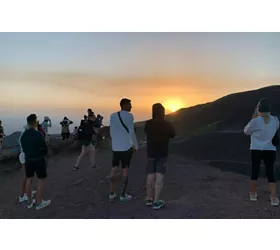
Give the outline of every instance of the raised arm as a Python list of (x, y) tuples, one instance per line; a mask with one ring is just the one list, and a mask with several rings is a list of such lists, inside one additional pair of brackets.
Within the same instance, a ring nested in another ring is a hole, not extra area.
[(256, 119), (252, 119), (246, 126), (244, 129), (244, 133), (247, 135), (250, 135), (258, 129), (256, 125), (257, 125)]

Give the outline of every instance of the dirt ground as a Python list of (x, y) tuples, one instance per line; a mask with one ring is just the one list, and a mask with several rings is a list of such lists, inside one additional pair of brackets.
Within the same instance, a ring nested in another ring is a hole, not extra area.
[[(97, 162), (100, 168), (94, 171), (89, 166), (86, 158), (83, 163), (82, 168), (77, 172), (72, 171), (72, 166), (80, 152), (70, 153), (64, 152), (49, 161), (49, 176), (46, 184), (45, 199), (52, 199), (51, 206), (40, 211), (26, 209), (24, 205), (18, 204), (17, 199), (20, 178), (22, 173), (19, 172), (7, 175), (2, 174), (0, 178), (0, 218), (39, 218), (50, 219), (59, 218), (63, 219), (82, 218), (102, 219), (107, 218), (115, 219), (119, 218), (126, 219), (161, 219), (218, 218), (280, 218), (280, 209), (271, 206), (268, 199), (267, 184), (263, 178), (259, 182), (259, 202), (253, 203), (248, 200), (248, 177), (233, 173), (225, 173), (217, 169), (179, 155), (170, 155), (165, 184), (161, 197), (167, 201), (165, 208), (159, 211), (155, 211), (144, 204), (145, 194), (145, 168), (146, 162), (145, 147), (134, 156), (130, 172), (129, 185), (129, 190), (133, 197), (132, 201), (125, 203), (121, 203), (117, 200), (113, 202), (108, 202), (108, 195), (109, 181), (108, 176), (111, 166), (111, 153), (108, 149), (98, 151), (97, 156)], [(122, 185), (121, 178), (119, 178), (118, 185), (120, 191)]]

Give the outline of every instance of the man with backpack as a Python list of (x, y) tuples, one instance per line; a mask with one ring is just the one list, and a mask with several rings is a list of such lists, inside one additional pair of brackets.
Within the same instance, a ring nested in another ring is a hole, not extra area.
[(92, 113), (88, 116), (88, 120), (81, 126), (80, 127), (80, 132), (79, 141), (80, 139), (82, 145), (82, 149), (81, 153), (78, 158), (75, 165), (73, 166), (73, 170), (76, 171), (80, 169), (79, 166), (81, 161), (86, 154), (89, 154), (92, 169), (96, 169), (97, 168), (95, 160), (95, 149), (93, 145), (93, 136), (96, 132), (94, 127), (94, 123), (96, 118)]
[(109, 200), (111, 201), (116, 198), (115, 187), (115, 183), (117, 171), (120, 163), (122, 164), (123, 174), (123, 183), (124, 185), (120, 197), (120, 201), (123, 202), (128, 201), (132, 199), (131, 195), (128, 195), (126, 191), (128, 183), (128, 175), (130, 164), (131, 159), (133, 154), (138, 148), (138, 144), (134, 128), (134, 117), (130, 112), (132, 108), (131, 100), (125, 98), (120, 101), (121, 111), (112, 114), (110, 118), (110, 134), (112, 141), (113, 158), (112, 161), (112, 168), (110, 176), (110, 189)]

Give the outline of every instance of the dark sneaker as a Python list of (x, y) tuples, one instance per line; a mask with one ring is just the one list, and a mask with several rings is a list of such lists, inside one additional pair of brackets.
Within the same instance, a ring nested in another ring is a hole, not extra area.
[(73, 166), (72, 170), (73, 168), (73, 171), (78, 171), (80, 168), (76, 166)]
[(95, 165), (91, 167), (93, 168), (91, 169), (95, 170), (99, 169), (99, 166)]
[(157, 201), (159, 202), (154, 203), (153, 208), (153, 209), (158, 210), (162, 208), (165, 204), (165, 201), (161, 200)]
[(146, 206), (152, 206), (153, 204), (153, 200), (149, 199), (147, 200), (146, 201)]

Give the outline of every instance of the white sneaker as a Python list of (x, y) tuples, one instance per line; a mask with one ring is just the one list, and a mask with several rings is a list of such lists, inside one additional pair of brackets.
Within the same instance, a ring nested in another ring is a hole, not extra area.
[(33, 200), (31, 202), (27, 204), (27, 208), (30, 209), (34, 206), (36, 202), (35, 203), (35, 199), (31, 199)]
[(22, 203), (28, 201), (28, 199), (26, 193), (21, 197), (19, 195), (18, 199), (19, 203)]
[(271, 205), (274, 206), (278, 206), (279, 204), (279, 199), (276, 197), (272, 198), (271, 199)]
[(120, 201), (123, 202), (130, 201), (132, 198), (132, 196), (127, 194), (123, 195), (125, 196), (121, 195), (120, 197)]
[(254, 193), (250, 192), (249, 195), (250, 195), (250, 199), (252, 202), (256, 202), (258, 199), (257, 193)]
[(114, 194), (109, 194), (109, 201), (111, 201), (115, 200), (116, 196), (116, 193), (112, 193)]
[[(21, 196), (18, 197), (19, 203), (22, 203), (28, 201), (28, 198), (26, 193), (25, 192), (24, 196), (20, 197)], [(32, 191), (32, 198), (36, 195), (36, 191)]]
[(48, 201), (42, 200), (40, 204), (36, 206), (36, 210), (40, 210), (50, 205), (51, 204), (51, 200), (46, 200)]

